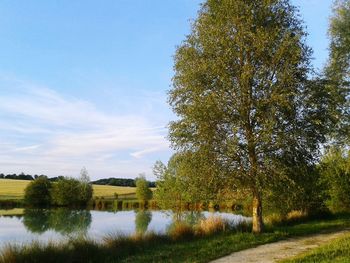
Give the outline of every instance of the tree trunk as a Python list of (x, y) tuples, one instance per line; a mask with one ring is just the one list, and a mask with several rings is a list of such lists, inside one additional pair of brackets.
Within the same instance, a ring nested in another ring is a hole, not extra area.
[(264, 228), (262, 214), (262, 201), (261, 196), (258, 192), (254, 192), (253, 195), (253, 216), (252, 221), (253, 225), (252, 232), (255, 233), (262, 233)]

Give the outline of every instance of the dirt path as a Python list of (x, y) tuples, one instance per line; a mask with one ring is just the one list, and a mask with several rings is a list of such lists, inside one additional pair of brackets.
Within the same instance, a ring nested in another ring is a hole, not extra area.
[(258, 246), (254, 248), (243, 250), (213, 261), (210, 263), (270, 263), (295, 256), (299, 254), (315, 248), (332, 240), (340, 237), (347, 233), (350, 233), (350, 229), (340, 231), (331, 233), (320, 234), (316, 234), (311, 236), (304, 237), (290, 238), (289, 239), (273, 243)]

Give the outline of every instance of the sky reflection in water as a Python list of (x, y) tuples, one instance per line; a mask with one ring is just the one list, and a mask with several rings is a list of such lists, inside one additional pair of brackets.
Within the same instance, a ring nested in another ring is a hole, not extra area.
[(30, 242), (34, 240), (42, 242), (46, 242), (51, 241), (55, 242), (63, 240), (70, 237), (85, 236), (92, 238), (96, 240), (100, 240), (107, 235), (112, 234), (124, 234), (143, 233), (147, 231), (159, 232), (164, 233), (174, 219), (180, 217), (188, 222), (193, 224), (202, 218), (214, 214), (235, 222), (250, 220), (245, 217), (231, 213), (209, 212), (186, 212), (180, 215), (176, 215), (168, 211), (146, 211), (142, 210), (136, 211), (96, 211), (78, 210), (56, 209), (25, 209), (23, 215), (13, 216), (0, 216), (0, 246), (9, 243), (14, 243), (21, 244)]

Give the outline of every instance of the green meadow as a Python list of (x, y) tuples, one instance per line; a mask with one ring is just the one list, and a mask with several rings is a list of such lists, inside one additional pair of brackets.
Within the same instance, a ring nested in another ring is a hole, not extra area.
[[(25, 180), (0, 179), (0, 200), (15, 199), (23, 199), (24, 195), (24, 191), (26, 187), (31, 181)], [(115, 193), (119, 195), (127, 195), (134, 194), (137, 188), (133, 187), (110, 186), (108, 185), (93, 185), (93, 189), (94, 197), (112, 197)]]

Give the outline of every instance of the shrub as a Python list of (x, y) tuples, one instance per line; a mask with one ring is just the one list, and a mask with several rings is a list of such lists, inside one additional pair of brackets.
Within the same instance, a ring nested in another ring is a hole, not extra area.
[(194, 234), (195, 234), (192, 225), (191, 227), (188, 223), (181, 221), (175, 221), (168, 229), (168, 235), (169, 235), (171, 239), (176, 240), (189, 239), (193, 238)]
[(350, 210), (350, 152), (348, 153), (343, 149), (335, 148), (331, 148), (328, 152), (323, 159), (321, 163), (320, 168), (322, 178), (327, 186), (327, 190), (326, 190), (328, 197), (326, 203), (330, 210), (334, 212), (349, 212)]
[(45, 177), (38, 177), (37, 179), (29, 183), (25, 190), (24, 199), (26, 204), (30, 206), (47, 206), (51, 203), (51, 198), (50, 191), (52, 187), (51, 182)]
[(307, 220), (308, 219), (312, 217), (307, 213), (307, 212), (299, 210), (294, 210), (284, 215), (283, 215), (275, 213), (269, 215), (265, 218), (265, 222), (273, 226), (280, 225), (288, 225), (293, 224), (300, 223)]
[(209, 216), (208, 218), (200, 220), (196, 227), (196, 232), (199, 234), (210, 235), (216, 233), (225, 231), (228, 227), (228, 222), (221, 217), (217, 216)]
[(144, 176), (145, 175), (140, 175), (140, 177), (138, 178), (136, 178), (136, 196), (140, 201), (145, 202), (151, 199), (152, 197), (152, 192), (149, 187), (149, 185)]
[(87, 205), (88, 201), (92, 198), (92, 186), (86, 182), (82, 182), (76, 179), (72, 178), (65, 178), (60, 180), (53, 186), (52, 193), (52, 200), (54, 205), (63, 206), (78, 206)]
[(265, 192), (265, 196), (264, 210), (265, 214), (274, 214), (272, 213), (280, 214), (284, 217), (290, 212), (295, 210), (298, 211), (305, 211), (310, 215), (314, 215), (326, 212), (327, 208), (325, 204), (325, 186), (321, 179), (321, 175), (318, 168), (315, 166), (306, 165), (301, 163), (300, 165), (295, 164), (295, 166), (285, 170), (288, 179), (276, 180), (270, 190)]

